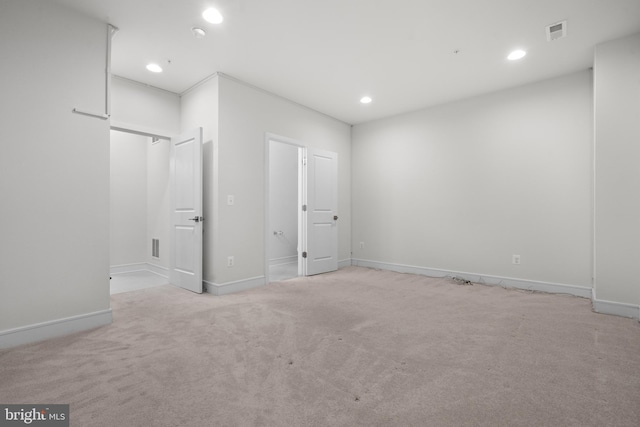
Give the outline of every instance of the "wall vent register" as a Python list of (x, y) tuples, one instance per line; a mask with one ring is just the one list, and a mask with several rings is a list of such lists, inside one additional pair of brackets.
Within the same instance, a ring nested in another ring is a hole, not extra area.
[(152, 257), (157, 258), (159, 258), (159, 239), (152, 239)]

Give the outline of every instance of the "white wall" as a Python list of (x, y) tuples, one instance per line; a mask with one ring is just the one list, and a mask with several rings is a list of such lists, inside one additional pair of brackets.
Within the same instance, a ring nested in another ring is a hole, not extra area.
[(109, 122), (71, 113), (74, 108), (104, 114), (105, 90), (106, 24), (94, 20), (46, 1), (3, 0), (0, 4), (0, 116), (2, 120), (0, 135), (3, 151), (0, 157), (0, 193), (3, 199), (0, 220), (0, 347), (35, 338), (36, 330), (48, 330), (43, 336), (63, 333), (110, 322), (109, 283)]
[(214, 249), (215, 236), (218, 234), (219, 220), (217, 213), (218, 205), (218, 199), (213, 195), (217, 193), (218, 179), (217, 175), (218, 153), (218, 77), (213, 77), (192, 90), (181, 97), (181, 122), (183, 133), (198, 127), (203, 127), (203, 215), (205, 219), (203, 223), (203, 279), (213, 281)]
[[(146, 204), (147, 222), (146, 249), (145, 250), (147, 263), (167, 269), (169, 268), (170, 230), (170, 200), (169, 187), (170, 173), (169, 166), (170, 144), (169, 140), (160, 140), (152, 145), (147, 138), (147, 171)], [(152, 257), (151, 244), (153, 239), (159, 239), (159, 257)]]
[[(164, 139), (153, 145), (148, 137), (139, 137), (142, 142), (139, 150), (144, 150), (144, 172), (145, 190), (130, 188), (122, 191), (138, 193), (138, 198), (128, 206), (122, 202), (122, 209), (138, 209), (146, 214), (144, 220), (136, 220), (134, 225), (125, 225), (112, 219), (112, 238), (114, 228), (124, 235), (127, 228), (136, 227), (135, 250), (136, 256), (127, 253), (124, 247), (118, 246), (117, 242), (112, 242), (111, 266), (145, 262), (161, 268), (158, 272), (164, 273), (163, 269), (169, 268), (169, 231), (170, 227), (169, 208), (169, 141)], [(180, 115), (181, 103), (179, 95), (160, 89), (115, 76), (112, 82), (112, 124), (132, 130), (152, 133), (168, 137), (178, 136), (180, 132)], [(151, 257), (151, 241), (154, 237), (160, 240), (160, 258)], [(132, 177), (132, 184), (143, 176)], [(139, 247), (144, 247), (141, 257)], [(129, 162), (133, 159), (117, 161)], [(144, 204), (143, 208), (136, 204)], [(137, 234), (144, 235), (143, 239)]]
[[(579, 73), (374, 122), (355, 126), (353, 130), (352, 196), (353, 212), (352, 248), (355, 259), (520, 279), (591, 287), (592, 253), (592, 77), (589, 71)], [(521, 265), (512, 265), (513, 254), (521, 255)]]
[[(226, 224), (221, 228), (216, 242), (219, 256), (215, 256), (214, 269), (215, 283), (224, 283), (264, 275), (265, 251), (265, 133), (267, 132), (295, 139), (308, 146), (337, 152), (339, 161), (338, 170), (338, 214), (341, 218), (339, 225), (339, 260), (350, 260), (350, 165), (351, 161), (350, 126), (282, 99), (224, 77), (219, 79), (219, 158), (218, 167), (220, 208), (218, 212), (221, 224)], [(228, 206), (221, 202), (230, 194), (235, 195), (235, 206)], [(235, 268), (226, 267), (226, 256), (235, 256)]]
[(168, 136), (176, 136), (180, 131), (180, 98), (177, 94), (115, 76), (112, 79), (112, 111), (111, 122), (115, 125), (120, 125), (138, 130), (146, 130)]
[(640, 168), (638, 164), (640, 157), (640, 33), (630, 37), (597, 45), (595, 57), (595, 142), (596, 168), (595, 172), (596, 192), (595, 215), (596, 269), (596, 298), (600, 300), (640, 306), (640, 279), (635, 268), (640, 257)]
[[(308, 146), (337, 152), (339, 160), (339, 259), (350, 260), (350, 226), (351, 222), (350, 201), (351, 192), (350, 185), (350, 126), (280, 98), (220, 75), (182, 97), (182, 122), (183, 130), (202, 125), (205, 129), (205, 218), (205, 244), (204, 277), (207, 282), (223, 285), (230, 283), (249, 280), (265, 281), (265, 133), (271, 133), (294, 139)], [(228, 256), (235, 256), (235, 265), (232, 269), (225, 265)], [(235, 195), (235, 206), (226, 206), (227, 195)]]
[[(169, 215), (169, 140), (161, 140), (152, 144), (150, 137), (117, 131), (111, 131), (111, 137), (110, 240), (110, 266), (122, 269), (128, 265), (135, 264), (134, 268), (140, 268), (139, 264), (146, 263), (168, 269), (170, 224)], [(160, 256), (156, 258), (152, 256), (152, 239), (160, 239)]]
[(298, 233), (298, 220), (300, 209), (300, 203), (298, 199), (299, 163), (298, 147), (293, 145), (270, 140), (269, 157), (269, 224), (268, 237), (270, 264), (274, 265), (297, 261)]
[(148, 137), (115, 131), (111, 131), (110, 146), (110, 178), (110, 266), (116, 266), (140, 263), (147, 261), (147, 169), (147, 145), (150, 145)]

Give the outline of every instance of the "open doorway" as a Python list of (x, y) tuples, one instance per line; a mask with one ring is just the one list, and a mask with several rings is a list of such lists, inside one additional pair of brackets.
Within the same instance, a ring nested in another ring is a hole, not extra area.
[(111, 130), (110, 139), (110, 273), (112, 294), (161, 285), (168, 283), (169, 239), (169, 141), (158, 137), (119, 130)]
[(268, 204), (267, 249), (268, 281), (272, 282), (285, 280), (299, 276), (302, 272), (299, 260), (300, 213), (302, 185), (301, 180), (302, 146), (293, 141), (280, 137), (267, 137), (268, 149)]
[(299, 276), (315, 275), (337, 270), (338, 245), (337, 222), (339, 217), (337, 213), (337, 153), (310, 147), (306, 147), (293, 140), (283, 137), (266, 134), (267, 171), (266, 182), (266, 200), (267, 212), (265, 249), (266, 257), (265, 275), (268, 282), (284, 280)]

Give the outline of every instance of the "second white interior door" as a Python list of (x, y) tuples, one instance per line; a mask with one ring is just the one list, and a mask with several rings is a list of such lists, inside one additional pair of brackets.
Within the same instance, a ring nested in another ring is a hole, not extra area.
[(338, 270), (338, 232), (337, 175), (337, 153), (308, 147), (306, 151), (306, 157), (303, 188), (306, 207), (303, 217), (303, 244), (305, 255), (302, 262), (305, 275), (313, 275)]

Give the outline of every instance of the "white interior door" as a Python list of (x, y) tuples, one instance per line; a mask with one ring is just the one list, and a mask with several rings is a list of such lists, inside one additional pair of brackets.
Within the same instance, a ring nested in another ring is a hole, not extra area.
[(203, 219), (202, 204), (202, 128), (198, 128), (171, 140), (170, 161), (171, 222), (171, 239), (169, 279), (170, 283), (197, 293), (202, 293), (202, 237), (203, 233), (202, 224)]
[(303, 215), (303, 244), (304, 250), (302, 260), (304, 275), (313, 275), (338, 270), (338, 242), (337, 223), (338, 219), (337, 206), (337, 153), (310, 148), (307, 147), (304, 178), (306, 191), (306, 210)]

